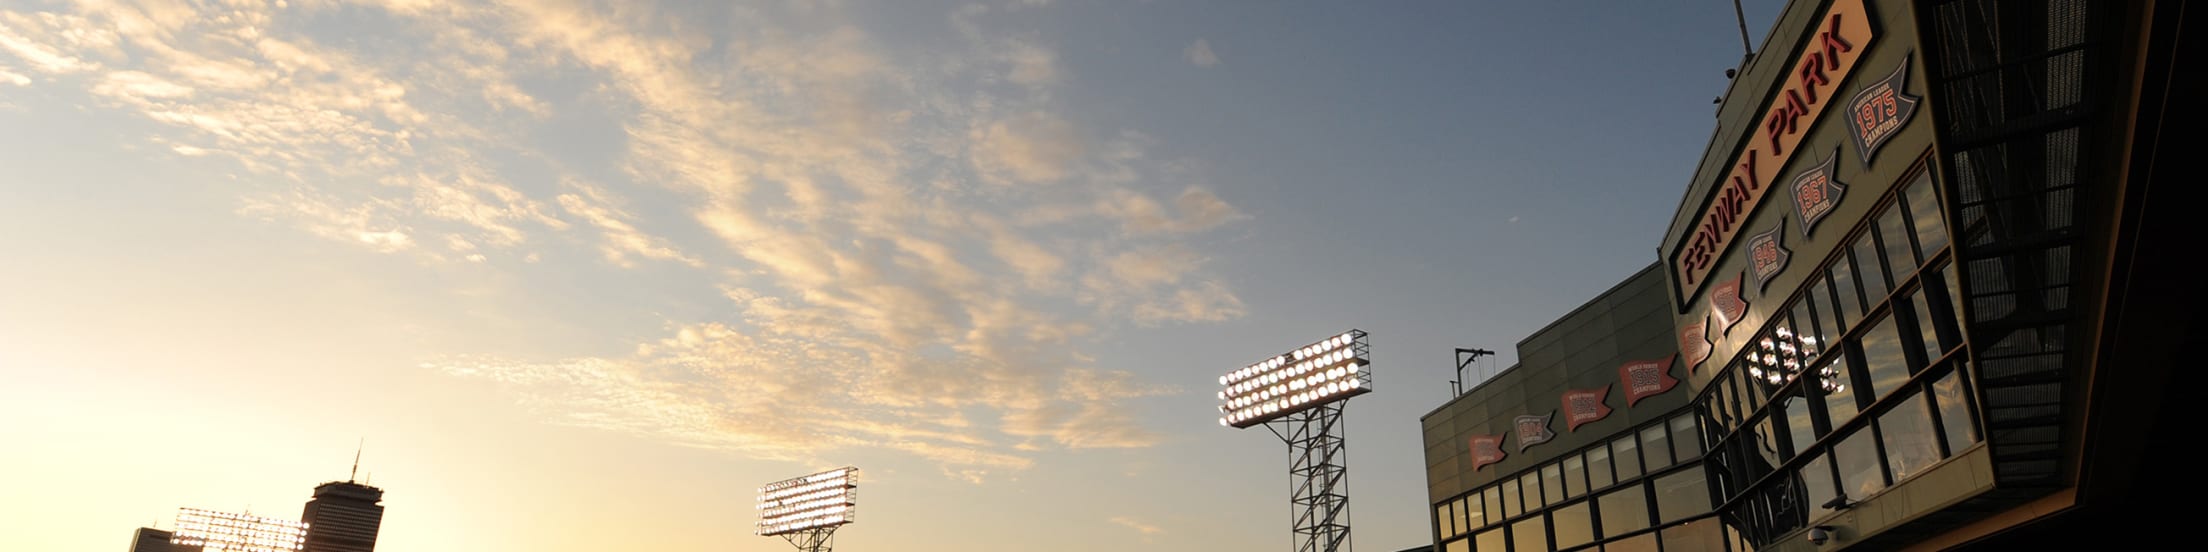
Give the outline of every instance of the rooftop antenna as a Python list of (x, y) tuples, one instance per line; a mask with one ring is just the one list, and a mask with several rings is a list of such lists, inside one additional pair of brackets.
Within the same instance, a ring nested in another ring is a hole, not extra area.
[(352, 471), (348, 478), (348, 483), (354, 482), (358, 474), (358, 469), (361, 452), (364, 447), (364, 436), (356, 447), (356, 457), (352, 467)]
[(1748, 56), (1753, 56), (1753, 51), (1745, 22), (1745, 18), (1740, 0), (1734, 0), (1734, 4), (1736, 15), (1736, 22), (1739, 28), (1744, 50), (1744, 59)]
[(1457, 356), (1456, 379), (1451, 381), (1453, 392), (1452, 398), (1463, 395), (1463, 377), (1464, 369), (1481, 356), (1494, 354), (1492, 350), (1480, 349), (1456, 348), (1455, 352)]

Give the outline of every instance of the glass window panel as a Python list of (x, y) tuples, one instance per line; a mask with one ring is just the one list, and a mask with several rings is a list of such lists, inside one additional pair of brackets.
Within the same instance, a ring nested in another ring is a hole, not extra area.
[(1963, 369), (1959, 368), (1941, 377), (1932, 384), (1933, 393), (1941, 419), (1942, 431), (1950, 453), (1965, 448), (1978, 441), (1967, 391), (1962, 375)]
[[(1927, 363), (1937, 360), (1943, 351), (1929, 308), (1929, 298), (1924, 293), (1919, 293), (1909, 299), (1913, 309), (1914, 321), (1918, 329), (1918, 335), (1923, 353)], [(1924, 366), (1918, 366), (1918, 370)]]
[(1712, 517), (1688, 522), (1662, 529), (1660, 534), (1664, 549), (1671, 551), (1717, 551), (1724, 550), (1724, 535), (1716, 518)]
[(1858, 236), (1852, 246), (1854, 261), (1857, 266), (1856, 276), (1860, 279), (1867, 304), (1874, 304), (1883, 299), (1889, 290), (1889, 282), (1878, 261), (1880, 253), (1871, 233), (1867, 232)]
[(1477, 494), (1467, 498), (1460, 498), (1454, 502), (1454, 509), (1456, 529), (1456, 534), (1468, 533), (1474, 526), (1469, 523), (1472, 518), (1470, 509), (1477, 508), (1476, 504)]
[(1502, 482), (1500, 486), (1501, 492), (1503, 518), (1510, 518), (1518, 516), (1521, 512), (1520, 490), (1518, 479), (1511, 479)]
[(1932, 184), (1930, 171), (1924, 171), (1908, 185), (1904, 192), (1905, 200), (1911, 216), (1920, 252), (1923, 258), (1928, 259), (1940, 248), (1945, 246), (1948, 241), (1941, 210), (1937, 202), (1936, 194)]
[(1936, 435), (1925, 399), (1913, 392), (1903, 398), (1890, 410), (1879, 416), (1878, 422), (1892, 481), (1899, 481), (1921, 472), (1941, 459)]
[(1564, 491), (1560, 464), (1552, 463), (1542, 467), (1540, 471), (1541, 475), (1544, 501), (1544, 505), (1554, 505), (1564, 500)]
[(1667, 523), (1707, 513), (1712, 509), (1704, 470), (1697, 466), (1654, 478), (1654, 487), (1660, 522)]
[(1483, 510), (1487, 524), (1493, 524), (1498, 523), (1506, 517), (1502, 511), (1502, 503), (1499, 484), (1487, 488), (1482, 492), (1484, 499)]
[(1672, 455), (1668, 441), (1668, 429), (1665, 425), (1659, 424), (1642, 429), (1640, 433), (1646, 470), (1653, 471), (1672, 465)]
[(1855, 417), (1859, 407), (1856, 401), (1854, 384), (1848, 374), (1847, 364), (1842, 355), (1831, 355), (1818, 369), (1819, 378), (1817, 390), (1822, 394), (1822, 402), (1829, 422), (1828, 430), (1838, 427)]
[(1764, 473), (1768, 473), (1768, 467), (1779, 465), (1781, 457), (1779, 450), (1781, 445), (1773, 428), (1773, 420), (1768, 417), (1758, 417), (1750, 424), (1749, 437), (1744, 444), (1753, 448), (1761, 464), (1755, 466), (1765, 467), (1753, 473), (1752, 477), (1759, 477)]
[(1457, 535), (1460, 530), (1455, 524), (1455, 515), (1453, 509), (1453, 503), (1445, 503), (1436, 507), (1435, 518), (1437, 531), (1445, 538)]
[(1523, 493), (1524, 511), (1529, 512), (1538, 511), (1544, 504), (1541, 491), (1541, 481), (1537, 470), (1532, 470), (1521, 475), (1519, 479), (1520, 486)]
[(1603, 548), (1604, 552), (1655, 552), (1659, 550), (1657, 543), (1657, 535), (1652, 533), (1642, 535), (1616, 542), (1606, 543)]
[(1593, 542), (1594, 535), (1590, 502), (1581, 501), (1576, 503), (1558, 508), (1551, 513), (1550, 517), (1556, 541), (1555, 546), (1560, 549), (1578, 546)]
[(1739, 390), (1741, 413), (1743, 417), (1751, 416), (1763, 406), (1766, 395), (1765, 388), (1755, 378), (1750, 375), (1744, 362), (1736, 361), (1728, 372), (1729, 379), (1736, 380), (1736, 385)]
[(1811, 506), (1810, 517), (1816, 518), (1831, 511), (1822, 508), (1837, 496), (1831, 464), (1828, 455), (1821, 454), (1804, 464), (1797, 480), (1802, 485), (1806, 498), (1805, 503)]
[(1464, 507), (1460, 511), (1465, 521), (1462, 525), (1467, 530), (1474, 530), (1485, 526), (1488, 521), (1483, 503), (1483, 494), (1474, 494), (1465, 498)]
[(1565, 457), (1562, 462), (1564, 483), (1567, 497), (1575, 498), (1584, 495), (1587, 491), (1587, 485), (1586, 481), (1587, 472), (1584, 459), (1579, 453)]
[(1513, 550), (1520, 551), (1549, 551), (1548, 537), (1543, 516), (1534, 516), (1527, 519), (1512, 523), (1511, 529)]
[(1890, 281), (1897, 283), (1904, 281), (1913, 273), (1917, 265), (1914, 249), (1910, 241), (1908, 225), (1899, 206), (1895, 205), (1887, 208), (1878, 218), (1880, 240), (1883, 247)]
[(1481, 552), (1498, 552), (1507, 551), (1507, 535), (1504, 527), (1496, 527), (1478, 534), (1474, 537), (1475, 550)]
[(1843, 334), (1858, 321), (1864, 312), (1855, 282), (1853, 267), (1845, 254), (1838, 256), (1830, 272), (1833, 289), (1837, 299), (1832, 317), (1838, 324), (1828, 332), (1835, 336)]
[[(1804, 296), (1795, 303), (1791, 310), (1792, 328), (1794, 334), (1793, 343), (1799, 350), (1797, 357), (1807, 361), (1815, 359), (1825, 341), (1817, 330), (1813, 308), (1815, 293)], [(1831, 325), (1828, 321), (1825, 325)]]
[(1801, 395), (1806, 386), (1793, 387), (1778, 409), (1786, 421), (1790, 447), (1785, 452), (1784, 456), (1788, 457), (1808, 451), (1818, 436), (1814, 428), (1812, 411), (1809, 401)]
[(1712, 403), (1718, 418), (1728, 433), (1738, 424), (1739, 416), (1737, 408), (1738, 402), (1734, 394), (1730, 377), (1721, 376), (1713, 379), (1712, 383), (1717, 389), (1711, 393)]
[(1472, 552), (1470, 545), (1470, 539), (1463, 539), (1448, 542), (1444, 548), (1445, 552)]
[(1591, 485), (1590, 489), (1601, 489), (1614, 483), (1611, 458), (1608, 448), (1602, 444), (1598, 444), (1587, 450), (1588, 471)]
[(1766, 514), (1762, 519), (1766, 525), (1765, 529), (1774, 535), (1791, 531), (1805, 526), (1809, 518), (1808, 505), (1804, 504), (1806, 497), (1796, 486), (1793, 478), (1781, 476), (1755, 493), (1762, 498), (1758, 503)]
[(1669, 422), (1671, 439), (1677, 461), (1683, 462), (1699, 455), (1702, 451), (1701, 437), (1696, 418), (1691, 415), (1683, 415), (1672, 418)]
[(1852, 500), (1860, 500), (1883, 488), (1885, 484), (1873, 432), (1867, 426), (1843, 439), (1833, 451), (1840, 478), (1841, 490)]
[(1601, 495), (1597, 498), (1597, 507), (1601, 524), (1601, 533), (1605, 536), (1614, 536), (1650, 527), (1649, 513), (1643, 488), (1639, 485), (1632, 485), (1625, 488)]
[(1629, 434), (1612, 442), (1611, 446), (1615, 466), (1619, 480), (1623, 481), (1640, 476), (1642, 470), (1639, 451), (1633, 435)]
[(1902, 347), (1899, 329), (1893, 316), (1886, 316), (1874, 323), (1862, 335), (1860, 341), (1866, 368), (1870, 376), (1872, 397), (1878, 397), (1892, 393), (1908, 380), (1910, 373)]
[(1928, 269), (1927, 275), (1920, 280), (1925, 290), (1923, 300), (1929, 307), (1932, 315), (1926, 319), (1934, 321), (1932, 325), (1943, 337), (1939, 342), (1941, 351), (1953, 350), (1963, 344), (1953, 300), (1956, 290), (1953, 286), (1953, 281), (1949, 276), (1952, 268), (1947, 264)]

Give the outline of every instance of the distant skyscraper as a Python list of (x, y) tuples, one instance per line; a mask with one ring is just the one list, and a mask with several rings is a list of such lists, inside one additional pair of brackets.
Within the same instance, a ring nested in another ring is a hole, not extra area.
[(324, 483), (316, 487), (312, 499), (305, 506), (302, 520), (308, 524), (303, 552), (373, 552), (384, 509), (380, 502), (383, 493), (381, 489), (349, 481)]
[(172, 532), (149, 528), (140, 528), (134, 531), (130, 552), (171, 552)]

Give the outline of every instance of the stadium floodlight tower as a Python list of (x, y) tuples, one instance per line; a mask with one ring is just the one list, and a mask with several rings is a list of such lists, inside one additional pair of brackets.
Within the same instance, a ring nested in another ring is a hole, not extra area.
[(303, 549), (308, 524), (298, 521), (192, 508), (181, 508), (176, 521), (177, 527), (171, 544), (181, 549), (200, 550), (210, 552), (297, 552)]
[(1345, 552), (1350, 550), (1345, 449), (1341, 419), (1345, 400), (1371, 391), (1368, 333), (1354, 329), (1233, 371), (1220, 378), (1221, 425), (1236, 428), (1264, 425), (1288, 445), (1291, 458), (1291, 511), (1294, 536), (1292, 550), (1299, 552)]
[(763, 536), (781, 536), (804, 552), (830, 552), (835, 529), (854, 521), (856, 490), (856, 467), (842, 467), (805, 476), (774, 482), (761, 487), (757, 507), (760, 511), (756, 534)]

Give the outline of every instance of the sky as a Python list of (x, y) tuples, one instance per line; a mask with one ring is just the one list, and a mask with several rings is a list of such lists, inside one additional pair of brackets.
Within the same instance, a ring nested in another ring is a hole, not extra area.
[[(1261, 551), (1290, 545), (1289, 465), (1278, 437), (1217, 424), (1218, 375), (1354, 327), (1371, 333), (1374, 391), (1346, 403), (1351, 528), (1358, 549), (1392, 551), (1430, 543), (1418, 418), (1449, 399), (1456, 347), (1494, 349), (1475, 371), (1511, 366), (1516, 342), (1649, 264), (1715, 125), (1715, 104), (1744, 49), (1733, 3), (1482, 0), (1376, 2), (1137, 0), (834, 1), (0, 0), (0, 490), (0, 550), (116, 550), (142, 525), (168, 529), (183, 506), (296, 519), (314, 484), (356, 478), (386, 490), (380, 551), (789, 550), (788, 542), (752, 534), (759, 485), (842, 465), (860, 468), (858, 520), (836, 534), (840, 550)], [(1759, 45), (1782, 2), (1742, 1), (1749, 36)]]

